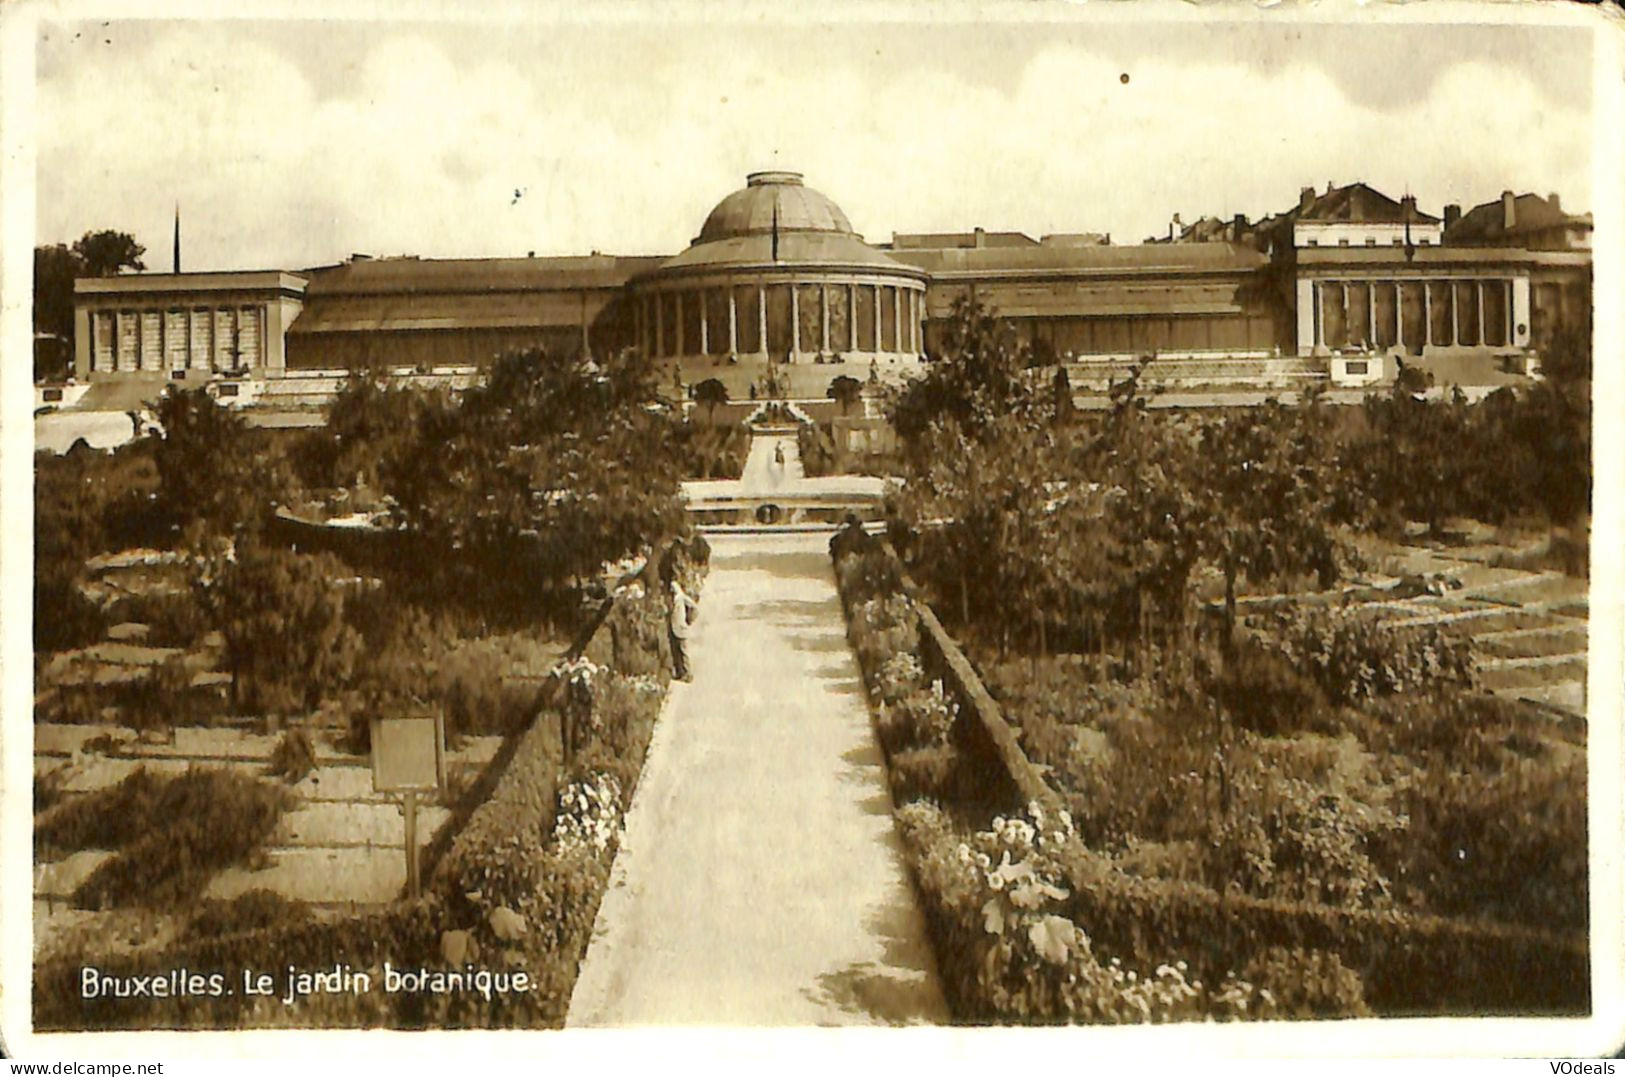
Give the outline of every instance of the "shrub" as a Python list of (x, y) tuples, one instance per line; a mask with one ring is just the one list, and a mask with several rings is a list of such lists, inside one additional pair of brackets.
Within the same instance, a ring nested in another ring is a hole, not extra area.
[(959, 752), (952, 745), (940, 744), (894, 752), (887, 761), (894, 801), (901, 804), (923, 798), (948, 799), (953, 789), (956, 770), (960, 764)]
[(924, 671), (916, 655), (909, 652), (894, 653), (874, 667), (873, 682), (875, 693), (881, 703), (890, 706), (898, 706), (907, 698), (920, 690), (924, 681)]
[(132, 905), (191, 904), (217, 869), (242, 861), (269, 837), (290, 801), (285, 792), (270, 784), (229, 770), (192, 768), (182, 775), (157, 784), (133, 783), (129, 791), (123, 791), (131, 776), (103, 808), (119, 805), (134, 809), (128, 822), (111, 824), (100, 836), (112, 838), (118, 854), (101, 864), (75, 891), (74, 902), (85, 909)]
[(1249, 638), (1239, 638), (1231, 662), (1218, 679), (1215, 690), (1227, 718), (1242, 728), (1266, 735), (1284, 735), (1306, 730), (1329, 732), (1338, 728), (1337, 717), (1318, 684), (1279, 653), (1270, 650)]
[(1201, 979), (1188, 978), (1189, 967), (1184, 960), (1161, 960), (1145, 974), (1118, 958), (1099, 955), (1083, 920), (1071, 913), (1066, 851), (1076, 843), (1066, 816), (1049, 820), (1035, 803), (1020, 816), (995, 818), (991, 830), (958, 836), (940, 808), (921, 801), (899, 810), (899, 821), (937, 946), (939, 968), (957, 1013), (972, 1020), (1030, 1023), (1071, 1022), (1114, 1023), (1269, 1017), (1275, 1012), (1271, 993), (1232, 973), (1204, 988)]
[(192, 647), (207, 633), (209, 626), (206, 616), (193, 595), (186, 592), (141, 595), (133, 602), (129, 615), (131, 619), (147, 624), (151, 628), (148, 642), (152, 645), (187, 649)]
[(1303, 1019), (1371, 1016), (1364, 998), (1364, 988), (1360, 975), (1345, 966), (1335, 953), (1316, 950), (1307, 951), (1274, 946), (1253, 957), (1243, 969), (1242, 978), (1256, 984), (1269, 995), (1277, 1016)]
[(205, 713), (203, 694), (194, 692), (191, 686), (192, 671), (181, 656), (170, 656), (156, 666), (144, 677), (115, 692), (122, 708), (126, 726), (138, 731), (168, 729), (179, 725), (190, 724)]
[(1322, 786), (1285, 775), (1268, 766), (1251, 761), (1231, 770), (1231, 806), (1210, 830), (1207, 881), (1220, 891), (1233, 887), (1252, 895), (1352, 907), (1382, 907), (1391, 903), (1391, 883), (1372, 858), (1372, 847), (1405, 828), (1408, 821), (1387, 809), (1328, 791)]
[(1269, 643), (1290, 667), (1306, 670), (1334, 702), (1360, 701), (1396, 693), (1428, 689), (1443, 685), (1470, 688), (1476, 681), (1476, 666), (1470, 641), (1464, 637), (1453, 637), (1436, 625), (1407, 628), (1386, 627), (1368, 611), (1301, 608), (1277, 614), (1269, 621)]
[(66, 570), (59, 570), (42, 563), (34, 578), (33, 607), (34, 646), (37, 653), (48, 653), (76, 649), (99, 641), (105, 634), (107, 625), (101, 610), (80, 591), (76, 573)]
[(229, 900), (206, 899), (188, 922), (182, 933), (183, 939), (200, 939), (296, 926), (308, 922), (312, 916), (309, 906), (301, 900), (289, 898), (275, 891), (261, 888), (246, 891)]
[[(273, 965), (315, 969), (344, 964), (372, 974), (377, 985), (386, 959), (397, 967), (435, 967), (439, 962), (435, 949), (444, 912), (433, 898), (359, 915), (329, 920), (307, 919), (249, 932), (189, 937), (158, 950), (96, 956), (96, 966), (109, 976), (161, 976), (175, 969), (218, 970), (265, 967), (268, 955), (274, 955)], [(289, 1007), (279, 999), (240, 994), (85, 999), (79, 987), (84, 958), (74, 955), (37, 964), (34, 971), (33, 1014), (35, 1027), (44, 1030), (139, 1028), (235, 1029), (256, 1026), (325, 1027), (420, 1026), (424, 1019), (421, 995), (370, 992), (317, 994)]]
[(921, 746), (945, 745), (953, 734), (959, 711), (959, 704), (945, 693), (942, 679), (935, 679), (928, 688), (914, 688), (891, 709), (902, 736), (907, 742)]
[(159, 815), (159, 807), (169, 782), (144, 767), (139, 767), (119, 783), (75, 798), (36, 827), (34, 838), (36, 860), (55, 859), (54, 853), (64, 853), (87, 849), (118, 849), (142, 833)]
[(299, 727), (294, 727), (285, 732), (269, 758), (267, 771), (269, 775), (282, 777), (289, 785), (300, 783), (317, 765), (314, 745), (307, 731)]
[(1067, 852), (1072, 918), (1087, 926), (1098, 948), (1144, 967), (1174, 952), (1190, 962), (1192, 973), (1211, 983), (1229, 969), (1244, 969), (1250, 960), (1273, 946), (1337, 954), (1341, 963), (1361, 974), (1367, 1005), (1384, 1016), (1435, 1014), (1544, 1014), (1585, 1012), (1589, 1007), (1588, 955), (1584, 939), (1501, 925), (1481, 925), (1400, 912), (1343, 909), (1322, 905), (1219, 894), (1209, 887), (1183, 882), (1132, 878), (1112, 869), (1110, 862), (1079, 847)]
[(1413, 823), (1404, 848), (1403, 869), (1425, 892), (1429, 908), (1435, 912), (1583, 932), (1588, 924), (1589, 907), (1585, 763), (1577, 756), (1563, 764), (1512, 758), (1497, 772), (1475, 772), (1432, 767), (1410, 785), (1405, 801)]

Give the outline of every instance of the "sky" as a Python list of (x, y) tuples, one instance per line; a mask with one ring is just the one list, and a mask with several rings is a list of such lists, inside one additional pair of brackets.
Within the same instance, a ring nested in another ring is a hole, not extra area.
[(844, 209), (858, 232), (873, 242), (916, 231), (1108, 232), (1121, 244), (1166, 232), (1170, 214), (1256, 217), (1294, 205), (1300, 188), (1364, 180), (1394, 196), (1413, 191), (1426, 211), (1493, 200), (1504, 189), (1562, 194), (1567, 209), (1590, 209), (1591, 69), (1588, 36), (1563, 28), (1321, 24), (1265, 18), (1218, 24), (1126, 22), (1074, 7), (1049, 20), (896, 22), (896, 11), (828, 2), (829, 22), (767, 22), (769, 8), (737, 9), (731, 21), (658, 23), (611, 18), (485, 23), (242, 20), (41, 22), (37, 48), (38, 242), (70, 241), (93, 227), (131, 231), (148, 249), (148, 269), (168, 271), (173, 213), (181, 208), (184, 269), (297, 268), (336, 262), (354, 252), (442, 257), (677, 253), (695, 236), (708, 210), (755, 169), (794, 169)]

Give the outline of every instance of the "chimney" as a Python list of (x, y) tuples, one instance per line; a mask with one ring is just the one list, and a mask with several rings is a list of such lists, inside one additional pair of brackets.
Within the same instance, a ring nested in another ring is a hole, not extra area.
[(1315, 199), (1315, 192), (1313, 187), (1309, 186), (1301, 187), (1299, 208), (1300, 212), (1305, 212), (1310, 208)]
[(1555, 192), (1548, 194), (1547, 200), (1550, 207), (1554, 212), (1559, 213), (1563, 212), (1560, 200), (1559, 194)]
[(1232, 225), (1233, 232), (1232, 237), (1232, 241), (1240, 241), (1247, 227), (1247, 219), (1244, 214), (1238, 213), (1233, 216)]
[(978, 249), (986, 248), (986, 234), (984, 228), (978, 226), (974, 228), (974, 247)]
[(1503, 222), (1503, 230), (1510, 232), (1516, 227), (1515, 195), (1512, 191), (1508, 190), (1502, 192)]
[(1450, 229), (1461, 219), (1461, 206), (1458, 204), (1449, 204), (1444, 207), (1443, 214), (1443, 226), (1446, 231)]
[(1328, 179), (1326, 187), (1326, 194), (1331, 194), (1334, 189), (1334, 181)]

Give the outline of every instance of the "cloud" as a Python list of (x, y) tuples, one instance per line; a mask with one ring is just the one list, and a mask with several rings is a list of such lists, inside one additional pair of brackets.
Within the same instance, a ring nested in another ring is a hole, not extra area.
[(183, 203), (187, 269), (317, 265), (357, 250), (432, 256), (679, 251), (697, 231), (708, 209), (756, 167), (796, 168), (837, 201), (872, 241), (898, 231), (991, 228), (1041, 232), (1110, 230), (1121, 243), (1162, 231), (1171, 212), (1257, 215), (1291, 206), (1301, 185), (1364, 179), (1395, 194), (1408, 187), (1428, 206), (1487, 201), (1505, 187), (1562, 192), (1570, 206), (1588, 203), (1589, 113), (1556, 104), (1528, 72), (1476, 61), (1446, 63), (1409, 103), (1349, 100), (1345, 77), (1314, 61), (1245, 66), (1215, 54), (1109, 56), (1073, 39), (1046, 43), (1038, 26), (1000, 78), (964, 76), (962, 63), (896, 64), (856, 47), (857, 31), (756, 31), (744, 37), (676, 27), (663, 36), (608, 30), (510, 40), (499, 27), (482, 33), (374, 32), (305, 53), (290, 29), (257, 40), (246, 23), (193, 23), (130, 36), (122, 47), (68, 49), (41, 68), (40, 239), (69, 239), (92, 227), (129, 228), (151, 248), (166, 248), (172, 202)]

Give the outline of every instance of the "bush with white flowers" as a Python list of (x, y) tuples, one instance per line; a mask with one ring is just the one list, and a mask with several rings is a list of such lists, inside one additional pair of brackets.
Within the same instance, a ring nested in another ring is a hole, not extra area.
[(565, 855), (585, 851), (595, 855), (607, 852), (618, 838), (622, 821), (620, 785), (614, 776), (599, 772), (569, 784), (560, 791), (552, 838), (558, 852)]

